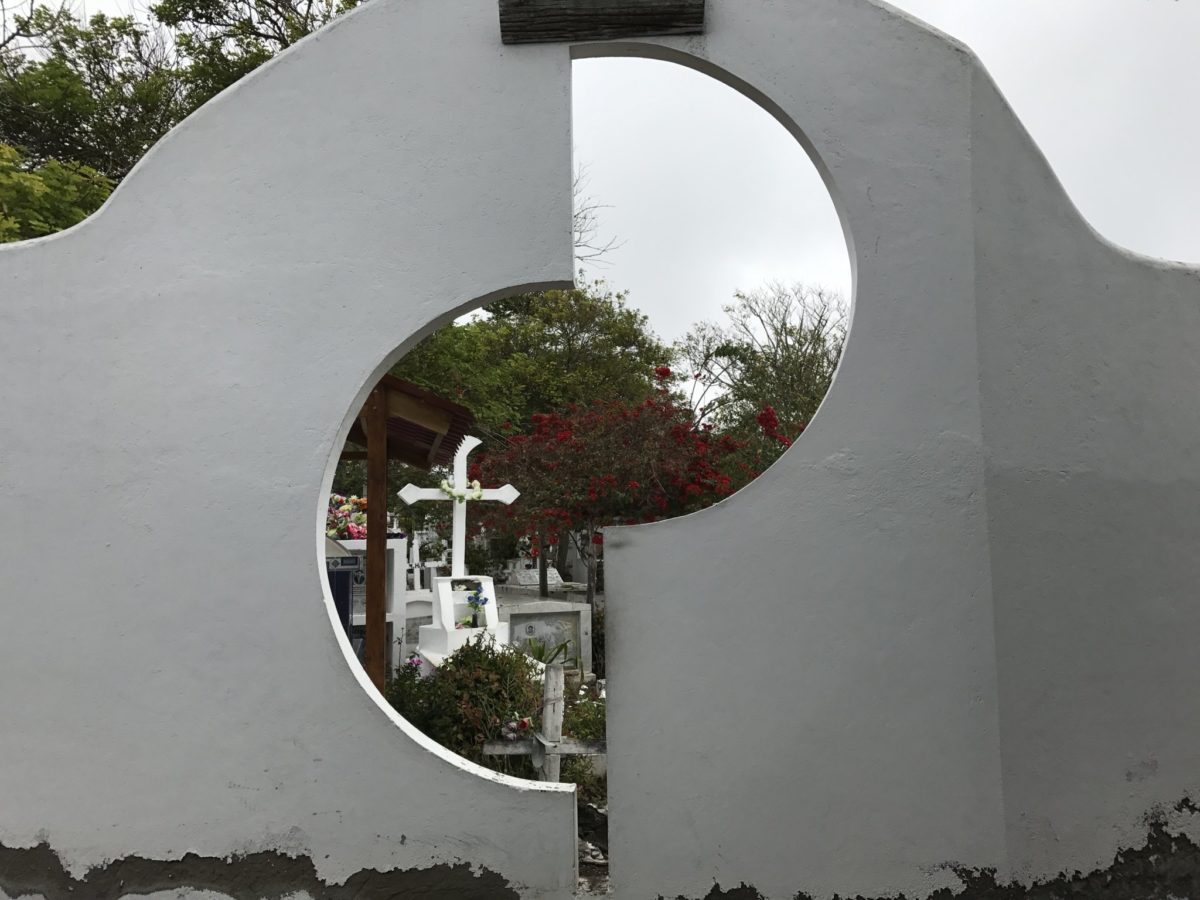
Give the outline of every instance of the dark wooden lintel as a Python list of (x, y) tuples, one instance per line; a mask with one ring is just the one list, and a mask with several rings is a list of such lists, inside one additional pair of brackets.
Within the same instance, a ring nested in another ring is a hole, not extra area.
[[(432, 468), (430, 462), (431, 452), (414, 448), (407, 448), (392, 441), (388, 443), (387, 459), (404, 463), (425, 470)], [(339, 461), (368, 461), (370, 457), (370, 450), (344, 449), (339, 456)]]
[(582, 41), (629, 38), (664, 35), (686, 35), (703, 33), (705, 21), (705, 0), (499, 0), (501, 37), (504, 44)]

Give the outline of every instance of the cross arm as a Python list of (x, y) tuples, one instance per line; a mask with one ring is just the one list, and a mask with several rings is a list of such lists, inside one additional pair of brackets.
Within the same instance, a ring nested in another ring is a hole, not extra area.
[(564, 738), (558, 741), (550, 741), (536, 733), (534, 737), (515, 741), (489, 741), (484, 744), (483, 754), (494, 756), (529, 755), (536, 757), (546, 753), (555, 753), (563, 755), (601, 755), (606, 753), (606, 741), (586, 741), (569, 738)]
[(421, 488), (415, 485), (409, 484), (398, 492), (399, 497), (405, 504), (409, 505), (422, 500), (445, 500), (449, 499), (441, 489)]
[(508, 505), (512, 504), (521, 494), (513, 485), (509, 484), (497, 489), (484, 489), (480, 499), (498, 501)]

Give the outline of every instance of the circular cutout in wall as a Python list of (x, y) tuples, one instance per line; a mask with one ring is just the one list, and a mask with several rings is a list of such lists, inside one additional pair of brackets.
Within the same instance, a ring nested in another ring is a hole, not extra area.
[[(635, 59), (581, 60), (575, 68), (576, 197), (575, 230), (580, 276), (574, 288), (521, 294), (494, 301), (433, 332), (391, 367), (356, 418), (338, 465), (329, 506), (327, 566), (342, 623), (369, 672), (399, 712), (420, 729), (463, 755), (501, 771), (533, 777), (544, 770), (525, 733), (558, 726), (575, 741), (603, 740), (606, 694), (604, 533), (608, 527), (685, 515), (723, 500), (763, 472), (807, 427), (831, 383), (846, 335), (851, 266), (839, 219), (819, 173), (792, 136), (755, 103), (707, 76), (671, 63)], [(571, 673), (561, 727), (542, 720), (541, 672), (559, 663)], [(558, 774), (579, 784), (581, 797), (603, 808), (604, 768), (581, 758), (564, 759)]]

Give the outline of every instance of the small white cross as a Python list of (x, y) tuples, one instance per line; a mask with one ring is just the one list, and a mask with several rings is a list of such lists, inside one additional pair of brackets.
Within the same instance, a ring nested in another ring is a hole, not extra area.
[(401, 500), (409, 505), (421, 500), (454, 501), (452, 541), (452, 568), (451, 577), (458, 578), (465, 577), (466, 502), (479, 500), (496, 501), (509, 505), (520, 496), (519, 491), (509, 483), (498, 489), (480, 489), (467, 482), (467, 456), (483, 442), (477, 438), (468, 435), (463, 438), (455, 454), (453, 471), (452, 494), (441, 488), (422, 488), (410, 483), (398, 492)]

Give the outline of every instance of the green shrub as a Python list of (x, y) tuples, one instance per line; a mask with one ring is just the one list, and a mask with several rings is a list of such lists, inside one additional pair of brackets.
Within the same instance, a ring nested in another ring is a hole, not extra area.
[(558, 662), (567, 666), (575, 664), (575, 660), (568, 656), (571, 644), (570, 640), (562, 642), (552, 647), (546, 641), (532, 637), (526, 642), (525, 652), (533, 659), (545, 665), (549, 665)]
[(574, 783), (577, 788), (577, 803), (581, 805), (587, 803), (603, 808), (607, 806), (607, 776), (594, 773), (590, 756), (564, 756), (561, 761), (560, 776), (562, 782)]
[[(480, 635), (451, 655), (432, 677), (421, 678), (418, 666), (401, 665), (387, 685), (386, 696), (392, 706), (414, 726), (454, 752), (497, 771), (529, 778), (537, 777), (529, 756), (484, 756), (481, 749), (486, 741), (501, 739), (504, 723), (529, 717), (532, 730), (539, 730), (543, 688), (533, 660), (515, 647), (497, 645), (489, 635)], [(582, 740), (604, 740), (606, 736), (606, 703), (591, 687), (565, 699), (563, 734)], [(607, 805), (607, 777), (595, 775), (589, 757), (563, 756), (561, 764), (561, 781), (576, 783), (579, 802)]]
[(589, 696), (580, 697), (567, 705), (564, 711), (563, 733), (581, 740), (602, 741), (606, 739), (606, 700)]
[[(581, 740), (596, 741), (606, 740), (606, 701), (598, 696), (594, 689), (585, 689), (576, 697), (568, 698), (564, 714), (563, 731), (565, 735)], [(590, 756), (563, 756), (561, 766), (561, 780), (577, 784), (577, 799), (580, 804), (591, 803), (599, 807), (607, 807), (607, 777), (594, 772)]]
[(422, 561), (428, 561), (440, 559), (447, 549), (446, 543), (438, 537), (436, 539), (427, 543), (423, 543), (420, 547), (419, 554)]
[(409, 665), (401, 666), (389, 682), (386, 695), (391, 705), (413, 725), (444, 746), (469, 759), (500, 771), (532, 777), (532, 766), (528, 757), (489, 757), (481, 754), (485, 741), (499, 739), (504, 722), (527, 717), (532, 718), (536, 729), (542, 701), (542, 689), (533, 662), (517, 649), (496, 644), (490, 636), (480, 635), (449, 656), (433, 676), (422, 678), (417, 668)]

